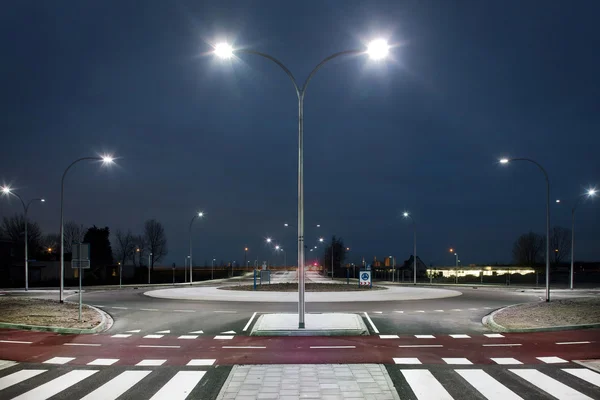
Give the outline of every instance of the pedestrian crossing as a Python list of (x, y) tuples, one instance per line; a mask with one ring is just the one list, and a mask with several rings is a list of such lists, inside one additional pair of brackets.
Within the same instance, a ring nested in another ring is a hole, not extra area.
[[(34, 368), (21, 365), (16, 365), (2, 372), (0, 379), (0, 398), (16, 400), (76, 399), (85, 400), (115, 400), (119, 398), (154, 400), (184, 400), (188, 398), (205, 398), (200, 381), (205, 380), (210, 367), (187, 369), (168, 367), (155, 368), (109, 367), (101, 368), (57, 366), (48, 366), (48, 368), (39, 368), (40, 363)], [(216, 384), (220, 387), (225, 379), (224, 375)]]
[[(538, 368), (530, 368), (533, 366), (472, 368), (473, 366), (462, 368), (424, 368), (418, 365), (411, 367), (392, 366), (390, 374), (401, 399), (422, 400), (452, 400), (475, 399), (500, 400), (545, 399), (572, 400), (589, 400), (600, 399), (600, 373), (584, 368), (563, 368), (547, 365), (543, 365)], [(394, 367), (400, 370), (393, 371)]]

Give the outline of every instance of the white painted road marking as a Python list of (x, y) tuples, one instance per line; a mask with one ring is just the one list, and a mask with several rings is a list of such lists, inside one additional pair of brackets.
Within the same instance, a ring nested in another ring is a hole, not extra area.
[(142, 311), (148, 311), (153, 312), (160, 311), (157, 309), (149, 309), (143, 308), (139, 310)]
[(201, 334), (205, 333), (201, 330), (197, 330), (199, 331), (188, 332), (191, 334)]
[(111, 336), (113, 338), (127, 338), (133, 335), (129, 334), (116, 334)]
[(483, 335), (487, 337), (488, 338), (504, 338), (504, 335), (496, 333), (492, 333), (494, 334), (485, 334)]
[(418, 310), (414, 312), (418, 313), (425, 313), (425, 311), (423, 310)]
[(591, 398), (575, 390), (552, 378), (534, 369), (510, 369), (511, 372), (554, 397), (560, 400), (592, 400)]
[(378, 314), (382, 314), (382, 311), (372, 311), (372, 313)]
[(48, 370), (34, 369), (29, 370), (22, 370), (0, 378), (0, 391), (26, 380), (36, 376)]
[(162, 330), (164, 331), (160, 331), (154, 332), (157, 334), (169, 334), (170, 332), (170, 330)]
[(180, 371), (163, 386), (150, 400), (185, 400), (193, 389), (200, 381), (206, 372), (204, 371)]
[(417, 358), (393, 358), (395, 364), (399, 364), (412, 365), (421, 364), (420, 360)]
[(20, 341), (4, 340), (0, 340), (0, 343), (4, 343), (19, 344), (32, 344), (32, 342), (24, 341)]
[(264, 349), (267, 347), (265, 346), (222, 346), (223, 349)]
[(149, 334), (151, 335), (146, 335), (142, 337), (145, 339), (159, 339), (163, 337), (165, 335)]
[(446, 364), (453, 365), (470, 365), (472, 364), (468, 359), (464, 358), (442, 358), (442, 359)]
[(477, 390), (488, 400), (521, 400), (523, 399), (505, 386), (480, 369), (459, 369), (461, 370), (454, 370), (471, 385)]
[(199, 338), (198, 337), (198, 335), (182, 335), (177, 338), (179, 339), (185, 339), (190, 340)]
[(149, 374), (152, 372), (150, 371), (134, 370), (136, 371), (125, 371), (101, 386), (81, 399), (82, 400), (115, 400)]
[(573, 368), (571, 369), (562, 369), (562, 371), (566, 372), (583, 380), (600, 388), (600, 374), (599, 374), (588, 369), (582, 368)]
[(435, 377), (431, 373), (430, 371), (421, 369), (413, 369), (411, 370), (401, 370), (402, 373), (418, 400), (454, 400)]
[(125, 331), (128, 333), (138, 333), (142, 330), (138, 329), (137, 330), (133, 330)]
[(561, 358), (552, 356), (553, 357), (535, 357), (539, 360), (543, 362), (548, 364), (561, 363), (568, 363), (568, 361)]
[(136, 366), (160, 366), (166, 362), (168, 360), (162, 359), (146, 359), (137, 363)]
[(556, 342), (557, 345), (568, 345), (585, 344), (589, 344), (592, 342), (588, 341), (581, 341), (577, 342)]
[(394, 312), (402, 314), (403, 313), (405, 312), (403, 311), (394, 311)]
[(513, 347), (522, 346), (522, 344), (514, 343), (515, 344), (500, 343), (498, 344), (484, 344), (481, 346), (486, 347)]
[(13, 400), (45, 400), (55, 395), (98, 372), (97, 370), (73, 370), (33, 389), (14, 398)]
[(102, 344), (84, 343), (65, 343), (62, 345), (67, 346), (74, 346), (91, 347), (100, 347), (101, 345)]
[(400, 337), (397, 335), (379, 335), (380, 339), (397, 339)]
[(379, 331), (369, 316), (367, 312), (364, 312), (364, 314), (366, 318), (370, 324), (374, 332), (378, 334), (380, 333)]
[(433, 310), (436, 312), (444, 312), (444, 310)]
[(172, 345), (139, 345), (136, 347), (143, 348), (179, 348), (182, 346)]
[(214, 337), (214, 339), (219, 340), (230, 340), (234, 338), (234, 336), (232, 335), (218, 335)]
[(47, 364), (53, 364), (62, 365), (67, 363), (75, 359), (76, 358), (70, 357), (54, 357), (42, 363)]
[(452, 334), (449, 336), (455, 339), (465, 339), (472, 338), (469, 335), (463, 334)]
[(216, 359), (191, 359), (187, 364), (187, 366), (211, 366), (215, 363)]
[(435, 339), (435, 336), (431, 335), (415, 335), (414, 334), (415, 338), (420, 339)]
[(88, 365), (107, 366), (109, 366), (119, 361), (119, 359), (105, 359), (99, 358), (101, 359), (96, 359), (93, 361), (86, 364)]
[(252, 322), (255, 317), (256, 317), (257, 313), (258, 312), (254, 312), (253, 314), (245, 326), (242, 331), (244, 332), (248, 329)]
[(184, 312), (193, 313), (197, 311), (193, 310), (172, 310), (175, 312)]
[(461, 309), (451, 309), (450, 311), (460, 312), (463, 310)]
[(311, 349), (345, 349), (356, 348), (356, 346), (310, 346)]
[(523, 363), (513, 358), (491, 358), (491, 360), (500, 365), (520, 365)]
[(215, 311), (212, 312), (216, 313), (237, 313), (237, 311), (229, 310), (219, 310)]
[(235, 334), (236, 332), (232, 330), (227, 331), (221, 332), (221, 334)]
[(400, 345), (397, 347), (404, 348), (430, 348), (443, 347), (443, 345), (435, 344), (437, 345)]

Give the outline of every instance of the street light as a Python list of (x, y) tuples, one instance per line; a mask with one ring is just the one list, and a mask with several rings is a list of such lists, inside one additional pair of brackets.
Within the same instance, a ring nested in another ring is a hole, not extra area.
[(281, 246), (277, 245), (275, 246), (275, 250), (279, 252), (279, 251), (283, 252), (284, 256), (284, 268), (287, 267), (286, 253), (285, 251)]
[(414, 243), (413, 258), (413, 267), (414, 271), (413, 272), (414, 283), (412, 284), (416, 285), (417, 277), (416, 279), (417, 273), (417, 238), (416, 227), (416, 223), (412, 215), (407, 212), (404, 212), (403, 215), (404, 218), (410, 218), (412, 222), (413, 226)]
[(298, 312), (299, 318), (298, 325), (300, 329), (305, 329), (305, 269), (304, 234), (304, 140), (304, 98), (308, 84), (315, 73), (329, 61), (342, 56), (351, 55), (368, 54), (373, 60), (381, 60), (389, 53), (389, 45), (383, 39), (379, 39), (370, 43), (366, 50), (349, 50), (335, 53), (325, 58), (310, 72), (303, 85), (299, 86), (291, 71), (280, 61), (272, 56), (261, 52), (247, 49), (234, 49), (231, 45), (224, 43), (217, 44), (214, 49), (216, 56), (225, 59), (229, 59), (236, 53), (243, 53), (257, 55), (272, 61), (280, 67), (292, 81), (298, 101), (298, 227), (298, 274), (299, 278), (298, 285), (299, 298), (298, 305)]
[(64, 186), (66, 174), (76, 164), (82, 161), (90, 160), (91, 161), (101, 161), (103, 165), (112, 165), (114, 162), (114, 158), (109, 155), (102, 155), (104, 156), (90, 157), (82, 157), (72, 162), (65, 170), (62, 176), (61, 183), (60, 219), (60, 248), (61, 246), (60, 255), (61, 255), (60, 262), (60, 280), (59, 301), (64, 303), (64, 231)]
[(151, 261), (153, 254), (151, 251), (148, 256), (148, 284), (152, 283), (151, 282)]
[(574, 243), (575, 237), (574, 233), (575, 223), (575, 211), (581, 200), (585, 198), (591, 198), (597, 195), (597, 191), (595, 188), (591, 188), (586, 191), (583, 195), (579, 195), (572, 209), (572, 230), (571, 253), (570, 278), (570, 289), (572, 290), (574, 287)]
[(507, 164), (513, 161), (526, 161), (534, 164), (543, 172), (546, 182), (546, 242), (546, 302), (550, 302), (550, 184), (547, 172), (539, 163), (531, 159), (527, 158), (504, 158), (499, 160), (501, 164)]
[[(20, 201), (23, 207), (24, 213), (24, 233), (25, 261), (25, 291), (28, 291), (28, 235), (28, 210), (32, 202), (37, 201), (41, 202), (45, 202), (45, 199), (41, 198), (36, 198), (32, 199), (26, 204), (19, 194), (15, 192), (8, 186), (3, 186), (2, 191), (3, 195), (13, 195), (17, 197)], [(49, 253), (51, 250), (49, 248)]]
[(189, 256), (190, 262), (189, 260), (190, 274), (190, 285), (192, 285), (193, 281), (193, 271), (192, 244), (192, 225), (196, 218), (201, 218), (204, 216), (203, 212), (199, 212), (193, 216), (190, 222), (189, 227)]

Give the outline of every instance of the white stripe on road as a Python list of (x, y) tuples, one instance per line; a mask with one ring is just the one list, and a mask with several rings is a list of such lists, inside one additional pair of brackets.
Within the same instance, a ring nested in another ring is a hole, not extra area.
[(31, 370), (21, 370), (12, 374), (0, 378), (0, 391), (26, 380), (36, 376), (48, 370), (33, 369)]
[(396, 313), (400, 313), (401, 314), (405, 312), (403, 311), (393, 311)]
[(480, 369), (462, 369), (460, 370), (455, 370), (458, 374), (477, 390), (488, 400), (522, 400), (522, 398), (502, 384)]
[(123, 307), (110, 307), (113, 309), (126, 310), (129, 308)]
[(154, 332), (157, 334), (169, 334), (170, 332), (170, 330), (162, 330), (164, 331), (160, 331)]
[(416, 338), (421, 339), (435, 339), (435, 336), (431, 335), (414, 335)]
[(185, 339), (190, 340), (199, 338), (198, 337), (198, 335), (182, 335), (177, 338), (179, 339)]
[(464, 358), (442, 358), (442, 359), (446, 364), (455, 365), (470, 365), (472, 364), (468, 359)]
[(395, 364), (405, 364), (405, 365), (409, 364), (411, 365), (422, 364), (418, 358), (393, 358)]
[(62, 345), (67, 346), (74, 346), (91, 347), (100, 347), (101, 345), (102, 344), (84, 343), (65, 343)]
[(160, 366), (166, 362), (168, 360), (164, 359), (146, 359), (137, 363), (136, 366)]
[(111, 336), (113, 338), (127, 338), (133, 335), (129, 334), (116, 334)]
[(151, 309), (143, 308), (139, 310), (142, 311), (149, 311), (153, 312), (160, 311), (157, 309)]
[(438, 345), (400, 345), (397, 347), (404, 348), (430, 348), (443, 347), (443, 345), (442, 345), (436, 344)]
[(223, 349), (264, 349), (267, 347), (265, 346), (222, 346)]
[(148, 335), (143, 336), (144, 339), (159, 339), (163, 337), (165, 335), (161, 335), (152, 334)]
[(425, 311), (423, 310), (418, 310), (413, 312), (420, 313), (425, 313)]
[(311, 349), (343, 349), (356, 348), (356, 346), (310, 346)]
[(4, 340), (0, 340), (0, 343), (4, 343), (19, 344), (32, 344), (32, 342), (24, 341), (20, 341)]
[(142, 330), (138, 329), (135, 329), (137, 330), (133, 330), (125, 331), (128, 333), (138, 333)]
[(397, 339), (400, 337), (397, 335), (379, 335), (380, 339)]
[(255, 317), (256, 317), (257, 313), (258, 312), (254, 312), (253, 314), (245, 326), (242, 331), (246, 331), (248, 329), (252, 322)]
[(500, 365), (520, 365), (523, 363), (513, 358), (491, 358), (491, 360)]
[(432, 375), (430, 371), (421, 369), (414, 369), (410, 370), (401, 370), (402, 373), (418, 400), (453, 400), (453, 399), (436, 378)]
[(494, 334), (485, 334), (483, 335), (487, 337), (488, 338), (504, 338), (504, 335), (496, 333), (492, 333)]
[(127, 371), (123, 372), (117, 376), (84, 397), (80, 400), (115, 400), (149, 374), (152, 372), (150, 371), (133, 370), (135, 371)]
[(187, 364), (187, 366), (211, 366), (215, 363), (216, 359), (191, 359)]
[(87, 365), (100, 366), (109, 366), (119, 361), (119, 359), (106, 359), (98, 358), (100, 359), (95, 359), (94, 361), (87, 363)]
[(474, 311), (479, 309), (477, 308), (470, 308), (468, 310)]
[(589, 344), (592, 342), (588, 341), (581, 341), (577, 342), (556, 342), (557, 345), (568, 345), (585, 344)]
[(372, 328), (375, 333), (379, 334), (379, 330), (378, 330), (373, 322), (369, 316), (367, 312), (364, 312), (364, 314), (366, 318), (370, 324)]
[(444, 310), (443, 310), (437, 309), (439, 310), (433, 310), (436, 312), (444, 312)]
[(180, 346), (176, 345), (139, 345), (136, 347), (143, 348), (170, 348), (174, 349), (176, 348), (180, 348)]
[(234, 336), (232, 335), (218, 335), (214, 337), (214, 339), (219, 340), (230, 340), (234, 338)]
[(534, 369), (510, 369), (511, 372), (554, 397), (560, 400), (592, 400), (591, 398), (548, 376)]
[(484, 344), (481, 346), (486, 347), (513, 347), (522, 346), (522, 344), (515, 343), (515, 344), (500, 343), (498, 344)]
[(229, 310), (219, 310), (215, 311), (212, 312), (216, 313), (237, 313), (237, 311)]
[(449, 336), (455, 339), (465, 339), (472, 338), (469, 335), (463, 334), (452, 334)]
[(47, 364), (55, 364), (62, 365), (67, 363), (75, 359), (76, 358), (70, 357), (54, 357), (42, 363)]
[(461, 309), (451, 309), (450, 311), (460, 312), (463, 310)]
[(207, 371), (179, 371), (176, 375), (167, 382), (150, 400), (185, 400), (193, 389), (200, 381)]
[(37, 387), (14, 398), (13, 400), (45, 400), (55, 395), (72, 386), (98, 372), (97, 370), (74, 370)]
[(548, 364), (561, 363), (568, 363), (568, 361), (558, 357), (552, 356), (550, 357), (535, 357), (539, 360), (543, 362)]
[(187, 310), (172, 310), (175, 312), (182, 312), (193, 313), (197, 311), (193, 310), (189, 310), (185, 309)]
[(562, 371), (566, 372), (583, 380), (600, 388), (600, 374), (599, 374), (588, 369), (582, 368), (573, 368), (571, 369), (562, 369)]

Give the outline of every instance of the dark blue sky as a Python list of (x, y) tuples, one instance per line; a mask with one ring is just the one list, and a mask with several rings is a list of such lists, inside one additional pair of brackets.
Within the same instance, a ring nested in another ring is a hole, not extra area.
[[(142, 232), (144, 220), (155, 217), (166, 226), (170, 251), (165, 262), (182, 264), (187, 251), (187, 227), (195, 210), (204, 210), (207, 218), (195, 224), (195, 261), (243, 259), (243, 246), (249, 246), (249, 259), (265, 260), (269, 252), (263, 238), (271, 235), (288, 249), (288, 264), (295, 261), (295, 232), (283, 230), (283, 222), (296, 220), (297, 103), (290, 81), (277, 66), (257, 56), (243, 55), (231, 62), (218, 61), (210, 54), (211, 44), (224, 40), (273, 55), (283, 61), (301, 82), (318, 62), (334, 52), (363, 47), (368, 40), (384, 35), (394, 46), (391, 59), (377, 64), (363, 57), (336, 60), (318, 72), (307, 91), (305, 106), (305, 176), (307, 244), (321, 235), (339, 234), (352, 249), (351, 260), (394, 254), (402, 261), (412, 254), (411, 226), (397, 215), (406, 208), (418, 223), (420, 255), (426, 263), (453, 264), (448, 248), (456, 247), (463, 263), (509, 262), (515, 237), (529, 230), (544, 233), (545, 184), (541, 172), (525, 162), (500, 167), (496, 161), (500, 156), (531, 157), (546, 167), (551, 178), (552, 199), (563, 199), (562, 205), (552, 204), (552, 225), (570, 226), (570, 204), (590, 185), (600, 184), (600, 60), (599, 3), (595, 1), (371, 1), (189, 1), (46, 1), (4, 1), (0, 18), (0, 93), (2, 145), (0, 149), (0, 179), (15, 186), (23, 197), (46, 196), (47, 204), (32, 207), (31, 215), (46, 232), (58, 232), (60, 178), (67, 165), (76, 158), (109, 151), (120, 157), (119, 166), (106, 171), (94, 164), (80, 164), (68, 175), (64, 219)], [(577, 214), (577, 259), (600, 260), (600, 200), (582, 205)], [(15, 201), (1, 200), (0, 216), (19, 211)], [(321, 223), (321, 233), (310, 226)]]

